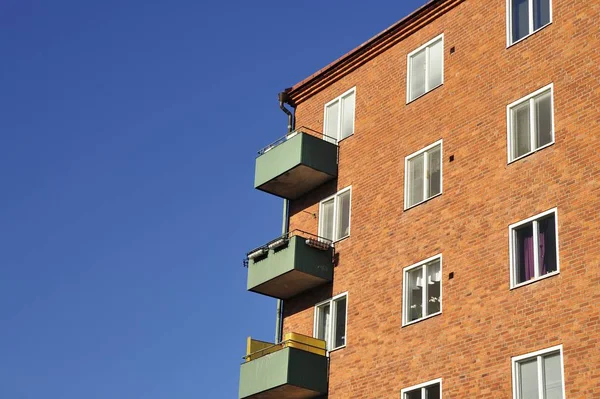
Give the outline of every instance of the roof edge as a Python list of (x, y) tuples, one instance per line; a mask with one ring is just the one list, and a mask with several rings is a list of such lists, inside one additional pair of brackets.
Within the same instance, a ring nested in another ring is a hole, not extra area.
[(290, 88), (286, 89), (293, 104), (297, 105), (301, 103), (378, 55), (454, 8), (466, 0), (432, 0), (407, 16), (344, 55)]

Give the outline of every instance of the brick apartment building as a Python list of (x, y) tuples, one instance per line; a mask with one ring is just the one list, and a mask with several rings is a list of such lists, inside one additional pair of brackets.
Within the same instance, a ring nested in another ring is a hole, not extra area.
[(294, 112), (289, 135), (261, 151), (256, 162), (255, 187), (288, 200), (289, 225), (280, 237), (248, 253), (248, 289), (280, 299), (282, 332), (276, 345), (249, 339), (246, 361), (241, 367), (240, 398), (388, 398), (417, 399), (498, 398), (513, 399), (600, 398), (600, 111), (600, 1), (559, 0), (434, 0), (279, 96)]

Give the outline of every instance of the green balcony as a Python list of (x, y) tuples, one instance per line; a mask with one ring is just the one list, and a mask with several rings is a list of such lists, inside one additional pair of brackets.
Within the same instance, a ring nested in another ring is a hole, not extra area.
[(280, 299), (287, 299), (315, 287), (333, 281), (333, 250), (330, 241), (299, 231), (294, 231), (248, 253), (248, 271), (247, 290)]
[(280, 399), (284, 398), (299, 399), (315, 398), (327, 393), (327, 386), (328, 372), (325, 341), (298, 334), (288, 333), (280, 344), (275, 344), (254, 340), (248, 337), (247, 352), (240, 373), (239, 399)]
[(254, 187), (258, 189), (280, 197), (292, 200), (297, 198), (328, 181), (337, 177), (337, 145), (301, 131), (297, 131), (288, 135), (282, 139), (260, 151), (256, 162)]

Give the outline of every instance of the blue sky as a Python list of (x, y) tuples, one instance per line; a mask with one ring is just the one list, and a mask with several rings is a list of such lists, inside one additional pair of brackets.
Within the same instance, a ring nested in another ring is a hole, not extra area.
[(0, 9), (0, 397), (8, 399), (82, 399), (235, 398), (246, 335), (270, 341), (274, 334), (275, 300), (245, 292), (246, 271), (241, 262), (246, 252), (281, 233), (281, 200), (252, 188), (255, 151), (286, 133), (286, 116), (278, 109), (277, 92), (296, 83), (411, 12), (426, 1), (304, 1), (287, 3), (273, 0), (228, 2), (109, 0), (104, 1), (60, 0), (3, 0)]

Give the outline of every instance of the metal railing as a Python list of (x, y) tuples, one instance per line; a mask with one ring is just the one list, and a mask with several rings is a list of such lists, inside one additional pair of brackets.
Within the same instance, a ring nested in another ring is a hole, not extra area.
[(267, 243), (248, 252), (243, 262), (243, 266), (247, 268), (250, 259), (260, 258), (267, 255), (269, 250), (281, 248), (285, 246), (293, 236), (297, 236), (305, 239), (307, 245), (320, 250), (326, 250), (332, 246), (332, 241), (329, 239), (297, 229), (271, 240)]
[[(291, 339), (286, 339), (277, 344), (272, 344), (247, 354), (243, 358), (245, 362), (248, 362), (289, 347), (295, 348), (325, 356), (326, 353), (325, 342), (321, 340), (317, 340), (323, 343), (321, 346), (314, 345), (305, 341), (305, 340), (290, 338)], [(265, 342), (261, 342), (261, 344), (270, 344)]]
[(321, 132), (315, 130), (304, 126), (302, 126), (280, 138), (258, 151), (258, 156), (265, 154), (265, 153), (290, 139), (299, 133), (304, 133), (309, 134), (316, 137), (321, 137), (325, 140), (330, 142), (335, 145), (337, 145), (337, 139), (333, 137), (325, 135)]

